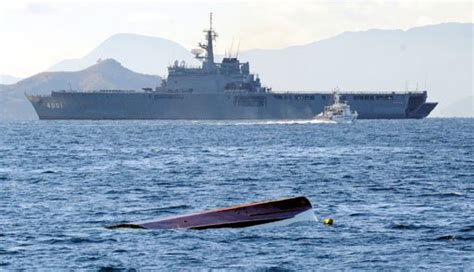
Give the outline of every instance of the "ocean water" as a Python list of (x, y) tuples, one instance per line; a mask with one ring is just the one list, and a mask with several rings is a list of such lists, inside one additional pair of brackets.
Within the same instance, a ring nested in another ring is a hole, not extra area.
[[(122, 121), (36, 121), (0, 123), (0, 270), (27, 269), (55, 270), (64, 269), (106, 270), (113, 269), (242, 269), (263, 270), (282, 269), (305, 270), (334, 269), (421, 269), (474, 270), (474, 119), (425, 119), (421, 120), (360, 121), (351, 125), (322, 124), (310, 122), (260, 122)], [(168, 216), (243, 203), (299, 195), (307, 196), (311, 200), (317, 218), (332, 217), (335, 223), (330, 227), (318, 222), (305, 222), (283, 227), (248, 229), (186, 230), (107, 230), (106, 225)]]

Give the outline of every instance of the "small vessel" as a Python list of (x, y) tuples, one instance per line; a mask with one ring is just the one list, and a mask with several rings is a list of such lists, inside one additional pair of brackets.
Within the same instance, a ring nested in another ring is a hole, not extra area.
[(324, 110), (313, 119), (317, 120), (326, 121), (330, 121), (338, 123), (351, 123), (357, 119), (358, 115), (357, 111), (351, 111), (349, 105), (345, 101), (341, 103), (339, 91), (334, 91), (334, 104), (324, 107)]
[(105, 227), (109, 229), (126, 228), (149, 229), (194, 229), (231, 228), (239, 228), (263, 225), (267, 226), (286, 225), (296, 222), (303, 221), (314, 221), (315, 217), (313, 212), (311, 203), (305, 196), (298, 197), (240, 205), (227, 208), (217, 209), (203, 212), (180, 216), (143, 222), (119, 224)]

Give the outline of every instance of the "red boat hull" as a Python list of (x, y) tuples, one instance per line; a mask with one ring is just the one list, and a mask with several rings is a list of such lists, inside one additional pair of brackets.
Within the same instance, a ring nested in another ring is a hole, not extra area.
[(167, 229), (199, 229), (222, 228), (238, 228), (254, 226), (276, 222), (293, 218), (298, 215), (312, 209), (310, 201), (305, 197), (296, 197), (273, 201), (261, 202), (235, 206), (228, 208), (212, 210), (204, 212), (158, 220), (136, 223), (119, 224), (108, 227), (112, 229), (119, 228)]

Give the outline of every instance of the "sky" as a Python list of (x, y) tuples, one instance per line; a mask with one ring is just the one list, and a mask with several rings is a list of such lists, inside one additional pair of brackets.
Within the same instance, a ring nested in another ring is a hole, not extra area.
[(209, 26), (209, 13), (213, 11), (214, 27), (219, 35), (216, 52), (222, 54), (233, 45), (235, 50), (240, 40), (240, 50), (260, 48), (265, 49), (275, 49), (304, 44), (331, 37), (346, 31), (362, 31), (375, 28), (384, 29), (407, 29), (418, 26), (448, 22), (473, 22), (473, 5), (471, 1), (386, 1), (382, 0), (346, 1), (264, 0), (242, 1), (188, 1), (181, 0), (169, 1), (125, 0), (121, 1), (97, 0), (52, 0), (23, 0), (5, 1), (1, 0), (0, 5), (0, 73), (24, 78), (43, 71), (64, 59), (71, 58), (81, 58), (110, 36), (117, 33), (133, 33), (160, 37), (175, 41), (190, 49), (196, 47), (197, 42), (202, 41), (202, 31)]

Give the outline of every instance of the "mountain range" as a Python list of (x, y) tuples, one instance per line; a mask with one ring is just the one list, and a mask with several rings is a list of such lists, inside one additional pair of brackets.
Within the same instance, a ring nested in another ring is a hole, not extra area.
[[(274, 50), (258, 49), (241, 52), (238, 57), (243, 61), (249, 61), (251, 70), (259, 75), (264, 85), (270, 86), (276, 91), (329, 91), (337, 86), (344, 91), (399, 91), (419, 89), (428, 89), (428, 101), (436, 101), (440, 103), (431, 116), (474, 116), (472, 79), (473, 75), (473, 23), (445, 23), (402, 30), (385, 30), (375, 29), (357, 32), (345, 32), (330, 38), (303, 45)], [(162, 38), (129, 34), (116, 34), (107, 39), (83, 58), (64, 60), (49, 69), (50, 73), (42, 73), (9, 86), (0, 86), (0, 105), (4, 99), (5, 93), (16, 94), (16, 99), (20, 99), (25, 89), (23, 81), (28, 82), (28, 91), (41, 92), (48, 92), (52, 89), (68, 89), (71, 83), (73, 89), (96, 89), (102, 86), (113, 86), (122, 89), (149, 87), (151, 82), (142, 79), (130, 84), (120, 76), (114, 76), (112, 72), (107, 79), (108, 85), (98, 84), (100, 78), (96, 73), (101, 69), (91, 68), (88, 73), (79, 73), (76, 77), (61, 71), (79, 71), (95, 64), (100, 59), (113, 58), (128, 68), (141, 73), (165, 75), (167, 66), (178, 60), (194, 65), (198, 64), (188, 49), (174, 42)], [(13, 113), (16, 109), (9, 107), (8, 113), (3, 109), (3, 116), (26, 116), (23, 114)], [(55, 81), (45, 75), (56, 75)], [(158, 83), (158, 77), (151, 81)], [(28, 117), (37, 118), (33, 114)]]
[(14, 84), (22, 79), (12, 76), (8, 75), (0, 74), (0, 84), (8, 85), (10, 84)]
[(144, 87), (154, 87), (160, 84), (161, 80), (160, 76), (142, 74), (134, 72), (124, 67), (118, 61), (111, 59), (105, 59), (83, 70), (75, 72), (43, 72), (18, 82), (12, 85), (0, 85), (0, 119), (37, 119), (36, 114), (29, 102), (26, 98), (24, 94), (48, 94), (53, 90), (67, 90), (71, 89), (76, 90), (113, 89), (123, 89), (127, 90), (140, 89)]

